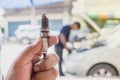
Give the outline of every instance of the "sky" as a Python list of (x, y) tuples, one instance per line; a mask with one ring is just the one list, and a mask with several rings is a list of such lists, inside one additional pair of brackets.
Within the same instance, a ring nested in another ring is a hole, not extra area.
[[(0, 7), (2, 7), (6, 9), (19, 8), (23, 8), (32, 6), (31, 1), (32, 0), (0, 0)], [(65, 1), (63, 0), (33, 0), (33, 2), (35, 6), (40, 5), (48, 4), (58, 2)]]

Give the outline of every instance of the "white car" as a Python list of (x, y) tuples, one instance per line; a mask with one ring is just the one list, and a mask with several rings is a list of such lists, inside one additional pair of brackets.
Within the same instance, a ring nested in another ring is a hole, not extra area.
[[(64, 58), (64, 64), (65, 72), (68, 73), (74, 74), (74, 75), (83, 77), (87, 76), (98, 77), (107, 77), (116, 76), (120, 76), (120, 39), (118, 38), (120, 34), (120, 32), (115, 29), (114, 33), (109, 34), (104, 36), (97, 27), (98, 26), (94, 26), (95, 24), (96, 23), (91, 24), (92, 20), (84, 18), (85, 17), (82, 17), (85, 22), (90, 23), (88, 24), (92, 26), (92, 28), (97, 29), (98, 33), (102, 35), (99, 36), (99, 38), (104, 37), (106, 40), (106, 45), (94, 47), (90, 47), (90, 48), (84, 51), (73, 50), (71, 54), (70, 54), (65, 57)], [(95, 38), (96, 40), (100, 40), (97, 38)], [(103, 43), (105, 42), (103, 39)], [(92, 41), (89, 43), (93, 43)], [(79, 45), (78, 43), (77, 45)], [(93, 39), (94, 40), (94, 37)]]
[(107, 20), (104, 25), (102, 29), (101, 30), (102, 33), (109, 34), (112, 30), (113, 28), (114, 30), (115, 26), (116, 28), (119, 23), (119, 20)]
[[(40, 27), (42, 26), (36, 25), (20, 25), (15, 32), (15, 33), (17, 40), (19, 40), (21, 43), (26, 44), (30, 44), (37, 40), (40, 36)], [(50, 31), (50, 35), (57, 36), (59, 35), (59, 31), (52, 31), (54, 30)]]
[(18, 40), (22, 42), (24, 44), (29, 44), (33, 42), (35, 40), (40, 36), (40, 26), (36, 25), (20, 25), (15, 32), (15, 34)]

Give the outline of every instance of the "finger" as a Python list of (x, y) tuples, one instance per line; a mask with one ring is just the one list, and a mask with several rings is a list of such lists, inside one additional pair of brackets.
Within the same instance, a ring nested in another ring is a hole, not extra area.
[(58, 75), (57, 69), (55, 68), (53, 68), (47, 71), (39, 72), (34, 75), (33, 74), (32, 80), (56, 80), (56, 79)]
[[(35, 45), (33, 45), (24, 50), (22, 53), (17, 59), (15, 63), (16, 66), (21, 66), (21, 65), (24, 65), (27, 64), (32, 61), (35, 55), (39, 55), (40, 56), (42, 55), (42, 40), (40, 39), (38, 41)], [(50, 40), (49, 41), (52, 39), (53, 40), (51, 45), (55, 44), (55, 43), (57, 43), (57, 40), (56, 40), (57, 38), (54, 37), (50, 37)], [(53, 39), (54, 38), (54, 39)], [(54, 40), (55, 39), (55, 40)]]
[(40, 38), (36, 43), (30, 46), (29, 50), (34, 54), (38, 53), (42, 48), (42, 39)]
[[(17, 57), (14, 63), (15, 65), (15, 67), (17, 67), (30, 63), (35, 55), (35, 53), (37, 53), (40, 49), (42, 47), (41, 43), (42, 45), (42, 40), (39, 40), (34, 46), (30, 46), (23, 51), (21, 55)], [(39, 49), (38, 50), (38, 48), (39, 48)]]
[(49, 42), (49, 46), (50, 48), (53, 44), (54, 45), (58, 43), (58, 37), (54, 36), (50, 37), (49, 36), (49, 40), (48, 44)]
[[(49, 37), (49, 43), (48, 41), (49, 47), (50, 47), (55, 44), (57, 44), (58, 40), (56, 36), (51, 36), (53, 37)], [(42, 51), (43, 50), (40, 50), (37, 55), (35, 55), (32, 61), (33, 61), (33, 64), (38, 62), (39, 60), (40, 62), (40, 57), (42, 54), (41, 55)]]
[(33, 59), (32, 60), (33, 65), (34, 64), (39, 62), (41, 59), (39, 55), (34, 55)]
[(47, 59), (43, 60), (42, 60), (34, 65), (33, 70), (34, 68), (34, 72), (45, 71), (46, 71), (52, 68), (58, 63), (59, 59), (57, 55), (55, 54), (52, 54), (48, 55)]

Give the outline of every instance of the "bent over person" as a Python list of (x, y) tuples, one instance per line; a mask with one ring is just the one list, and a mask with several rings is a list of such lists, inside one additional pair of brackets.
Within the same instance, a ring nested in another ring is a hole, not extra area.
[(59, 74), (60, 76), (64, 76), (64, 74), (62, 70), (63, 54), (63, 50), (64, 48), (70, 52), (70, 50), (66, 45), (66, 44), (69, 40), (68, 41), (71, 29), (73, 31), (79, 30), (80, 28), (80, 24), (77, 22), (75, 22), (71, 25), (67, 25), (63, 27), (61, 31), (59, 37), (58, 35), (59, 40), (58, 44), (55, 45), (55, 50), (58, 55), (60, 59), (58, 66), (59, 66)]

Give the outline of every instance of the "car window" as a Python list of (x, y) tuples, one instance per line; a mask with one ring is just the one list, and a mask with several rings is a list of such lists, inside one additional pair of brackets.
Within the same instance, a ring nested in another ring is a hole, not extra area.
[(22, 32), (27, 31), (25, 29), (21, 29), (23, 30), (19, 30)]

